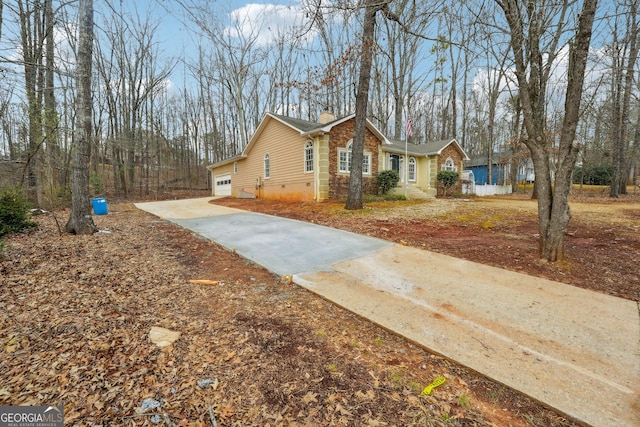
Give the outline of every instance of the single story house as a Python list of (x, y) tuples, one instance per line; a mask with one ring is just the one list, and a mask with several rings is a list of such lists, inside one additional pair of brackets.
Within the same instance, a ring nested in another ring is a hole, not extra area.
[[(209, 166), (213, 184), (213, 196), (223, 196), (308, 201), (320, 201), (347, 197), (355, 116), (351, 115), (338, 119), (333, 114), (324, 112), (317, 123), (270, 113), (266, 114), (247, 145), (240, 154)], [(401, 178), (398, 191), (406, 191), (410, 198), (435, 197), (437, 188), (437, 171), (445, 169), (463, 172), (463, 162), (469, 158), (454, 139), (424, 144), (413, 144), (389, 140), (367, 119), (363, 164), (363, 190), (365, 194), (377, 194), (377, 176), (380, 171), (391, 169), (398, 171)], [(409, 164), (406, 172), (404, 164)]]

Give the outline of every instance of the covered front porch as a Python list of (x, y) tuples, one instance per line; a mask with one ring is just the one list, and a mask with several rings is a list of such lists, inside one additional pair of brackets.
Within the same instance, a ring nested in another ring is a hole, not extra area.
[(461, 172), (465, 169), (463, 162), (469, 158), (455, 139), (451, 139), (421, 144), (417, 144), (401, 141), (391, 141), (381, 146), (382, 153), (381, 170), (395, 170), (400, 177), (399, 186), (391, 191), (396, 194), (403, 194), (410, 199), (423, 199), (437, 197), (437, 176), (439, 170), (448, 170)]
[(392, 194), (404, 195), (410, 199), (424, 199), (435, 198), (437, 193), (436, 180), (437, 172), (435, 171), (436, 163), (435, 159), (423, 154), (411, 153), (400, 153), (392, 151), (386, 151), (384, 157), (384, 164), (383, 170), (393, 170), (397, 172), (400, 179), (396, 188), (391, 190)]

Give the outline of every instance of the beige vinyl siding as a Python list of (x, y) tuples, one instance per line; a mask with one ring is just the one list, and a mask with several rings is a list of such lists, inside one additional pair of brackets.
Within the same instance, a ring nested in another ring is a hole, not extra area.
[(423, 190), (427, 190), (429, 187), (429, 158), (424, 156), (416, 157), (416, 172), (417, 178), (416, 185)]
[[(304, 146), (308, 139), (300, 136), (298, 132), (286, 126), (272, 118), (257, 137), (246, 160), (240, 163), (237, 167), (242, 168), (232, 179), (234, 189), (255, 193), (258, 198), (281, 199), (314, 200), (313, 173), (304, 173)], [(270, 178), (264, 179), (264, 160), (265, 154), (269, 154), (270, 166)]]

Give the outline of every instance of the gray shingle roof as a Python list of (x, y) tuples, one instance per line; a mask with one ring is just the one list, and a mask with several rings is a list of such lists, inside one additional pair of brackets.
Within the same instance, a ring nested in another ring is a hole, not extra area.
[[(406, 149), (409, 155), (436, 155), (443, 149), (453, 141), (453, 139), (448, 140), (443, 140), (421, 144), (415, 144), (408, 142), (406, 144)], [(382, 147), (384, 151), (394, 152), (404, 154), (405, 150), (405, 141), (400, 141), (390, 140), (391, 144), (383, 145)]]
[(301, 119), (298, 119), (276, 114), (271, 113), (272, 116), (278, 119), (292, 127), (302, 132), (303, 133), (311, 131), (319, 128), (325, 126), (318, 123), (313, 122)]

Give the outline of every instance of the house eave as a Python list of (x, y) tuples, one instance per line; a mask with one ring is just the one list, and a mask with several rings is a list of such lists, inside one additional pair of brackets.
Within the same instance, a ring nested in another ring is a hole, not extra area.
[(436, 154), (438, 153), (430, 153), (418, 152), (410, 150), (404, 150), (400, 148), (397, 148), (394, 146), (390, 147), (382, 147), (383, 151), (396, 154), (400, 154), (404, 155), (405, 153), (412, 156), (417, 157), (428, 157)]
[(218, 168), (240, 160), (246, 159), (248, 157), (245, 155), (238, 155), (233, 157), (232, 157), (207, 166), (207, 170), (211, 171), (216, 168)]
[[(336, 126), (341, 124), (347, 121), (355, 118), (355, 114), (351, 114), (323, 125), (315, 129), (305, 132), (300, 132), (301, 136), (314, 137), (321, 136), (325, 134), (330, 133), (332, 129)], [(369, 130), (385, 145), (392, 144), (383, 133), (379, 131), (375, 125), (370, 121), (366, 118), (366, 125)]]

